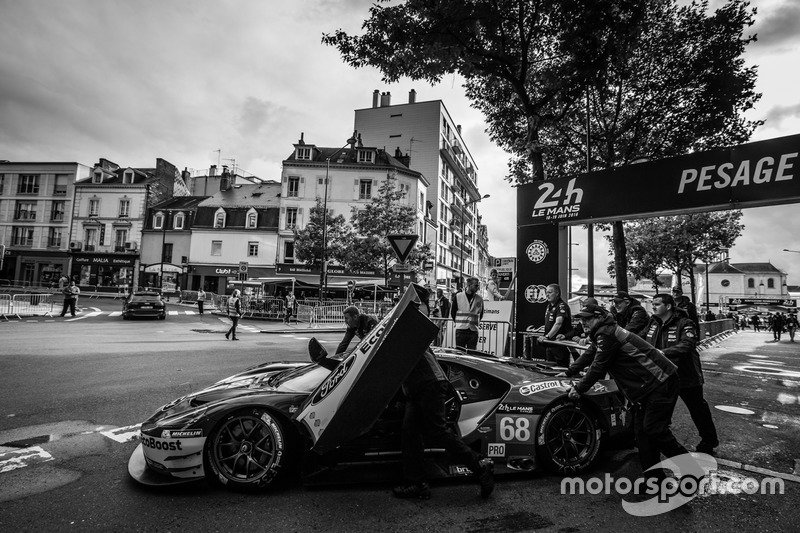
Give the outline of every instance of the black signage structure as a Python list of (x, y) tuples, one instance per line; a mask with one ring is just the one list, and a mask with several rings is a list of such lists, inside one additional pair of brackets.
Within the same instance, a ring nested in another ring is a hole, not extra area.
[(787, 307), (797, 307), (797, 299), (766, 298), (728, 298), (728, 306), (758, 306), (760, 305), (767, 306), (771, 305)]
[[(364, 269), (360, 270), (347, 270), (343, 267), (338, 265), (328, 265), (326, 273), (330, 276), (355, 277), (366, 277), (383, 278), (383, 274), (377, 270), (373, 269), (368, 270)], [(297, 274), (320, 275), (320, 270), (318, 266), (311, 266), (303, 264), (285, 263), (278, 263), (276, 266), (276, 274), (285, 274), (292, 275)]]
[(73, 263), (80, 265), (88, 265), (86, 264), (99, 265), (126, 266), (134, 266), (138, 255), (123, 255), (101, 254), (73, 254)]
[[(516, 293), (516, 332), (543, 325), (545, 307), (544, 286), (569, 276), (566, 254), (559, 249), (559, 226), (690, 213), (794, 203), (800, 202), (800, 134), (725, 148), (562, 178), (525, 184), (517, 187), (517, 227), (518, 289)], [(516, 352), (521, 353), (521, 335), (517, 335)]]

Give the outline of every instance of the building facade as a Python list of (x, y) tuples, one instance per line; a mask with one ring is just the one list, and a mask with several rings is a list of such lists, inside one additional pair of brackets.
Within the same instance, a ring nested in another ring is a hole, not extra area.
[(232, 180), (223, 180), (219, 183), (222, 190), (199, 203), (192, 227), (188, 260), (188, 272), (187, 289), (196, 290), (201, 287), (208, 292), (225, 293), (228, 283), (237, 279), (241, 265), (246, 265), (248, 278), (275, 276), (276, 261), (278, 254), (278, 224), (281, 202), (281, 184), (270, 180), (259, 184), (234, 184)]
[(89, 176), (90, 167), (74, 162), (15, 162), (1, 161), (0, 166), (0, 242), (4, 247), (0, 277), (10, 283), (37, 286), (50, 286), (57, 283), (60, 277), (69, 273), (70, 256), (69, 251), (73, 206), (75, 198), (75, 182)]
[(453, 120), (442, 101), (417, 102), (415, 90), (410, 91), (407, 103), (392, 105), (390, 93), (381, 93), (377, 89), (373, 93), (372, 107), (355, 110), (355, 129), (373, 145), (386, 147), (388, 151), (397, 150), (410, 155), (410, 168), (419, 172), (430, 182), (427, 195), (431, 205), (430, 214), (436, 233), (434, 240), (422, 234), (420, 239), (436, 243), (432, 287), (453, 290), (460, 283), (462, 271), (465, 277), (479, 275), (478, 232), (479, 221), (477, 205), (480, 200), (477, 166), (461, 135), (461, 127)]
[(72, 208), (72, 225), (69, 242), (71, 258), (70, 277), (83, 286), (114, 287), (124, 290), (142, 286), (138, 276), (142, 233), (148, 208), (173, 197), (187, 195), (188, 191), (176, 167), (167, 161), (159, 158), (155, 168), (123, 167), (102, 157), (91, 169), (90, 175), (75, 184), (75, 196)]
[(359, 133), (357, 138), (342, 148), (321, 147), (307, 143), (302, 139), (295, 145), (293, 153), (284, 161), (281, 179), (281, 197), (278, 256), (281, 263), (290, 264), (295, 263), (294, 250), (294, 230), (305, 228), (309, 221), (311, 209), (317, 205), (317, 199), (325, 201), (330, 217), (342, 215), (349, 221), (353, 210), (368, 205), (379, 193), (379, 189), (391, 175), (396, 181), (396, 187), (406, 193), (402, 201), (415, 210), (417, 219), (413, 232), (420, 236), (426, 234), (426, 217), (427, 191), (430, 184), (422, 173), (407, 168), (408, 159), (397, 153), (392, 155), (377, 147)]

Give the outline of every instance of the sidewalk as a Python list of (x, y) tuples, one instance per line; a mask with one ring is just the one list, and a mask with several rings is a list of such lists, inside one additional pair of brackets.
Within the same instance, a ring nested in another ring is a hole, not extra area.
[[(322, 332), (327, 333), (333, 332), (338, 333), (344, 333), (346, 329), (345, 324), (320, 324), (315, 326), (311, 326), (307, 323), (294, 321), (288, 324), (280, 320), (252, 317), (241, 317), (239, 323), (248, 325), (261, 329), (260, 333), (273, 334), (277, 334), (318, 333)], [(210, 314), (218, 316), (227, 316), (226, 313), (217, 309), (207, 309), (205, 310)], [(187, 303), (167, 302), (173, 305), (179, 305), (185, 307), (197, 307), (195, 302)]]

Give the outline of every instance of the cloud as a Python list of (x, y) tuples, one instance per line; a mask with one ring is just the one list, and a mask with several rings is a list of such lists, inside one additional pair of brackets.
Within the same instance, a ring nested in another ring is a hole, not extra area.
[(767, 126), (774, 128), (780, 127), (784, 120), (796, 118), (800, 118), (800, 102), (792, 105), (781, 105), (775, 106), (769, 109), (764, 117)]
[(773, 2), (757, 2), (759, 11), (755, 18), (755, 23), (752, 29), (757, 33), (757, 41), (751, 45), (755, 48), (771, 48), (785, 45), (789, 43), (797, 44), (798, 36), (798, 21), (800, 17), (800, 3), (793, 1), (776, 7)]

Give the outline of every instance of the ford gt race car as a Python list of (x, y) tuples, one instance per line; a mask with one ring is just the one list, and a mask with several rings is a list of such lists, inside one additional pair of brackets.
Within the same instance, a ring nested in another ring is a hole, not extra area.
[[(338, 483), (354, 479), (375, 481), (401, 478), (401, 436), (403, 401), (400, 385), (438, 333), (438, 328), (420, 312), (415, 290), (408, 290), (389, 314), (347, 355), (330, 358), (313, 338), (309, 346), (312, 362), (264, 363), (164, 405), (141, 426), (140, 443), (129, 460), (128, 471), (135, 480), (148, 485), (165, 485), (205, 479), (236, 489), (270, 488), (284, 476), (301, 475), (305, 484)], [(631, 417), (613, 380), (601, 380), (577, 402), (566, 398), (570, 381), (556, 377), (561, 370), (541, 363), (443, 349), (435, 352), (452, 388), (447, 405), (447, 420), (468, 445), (495, 462), (495, 473), (524, 472), (540, 467), (555, 473), (575, 474), (592, 465), (604, 440), (630, 431)], [(455, 477), (472, 475), (464, 465), (453, 463), (443, 449), (427, 448), (426, 453), (429, 477)]]

